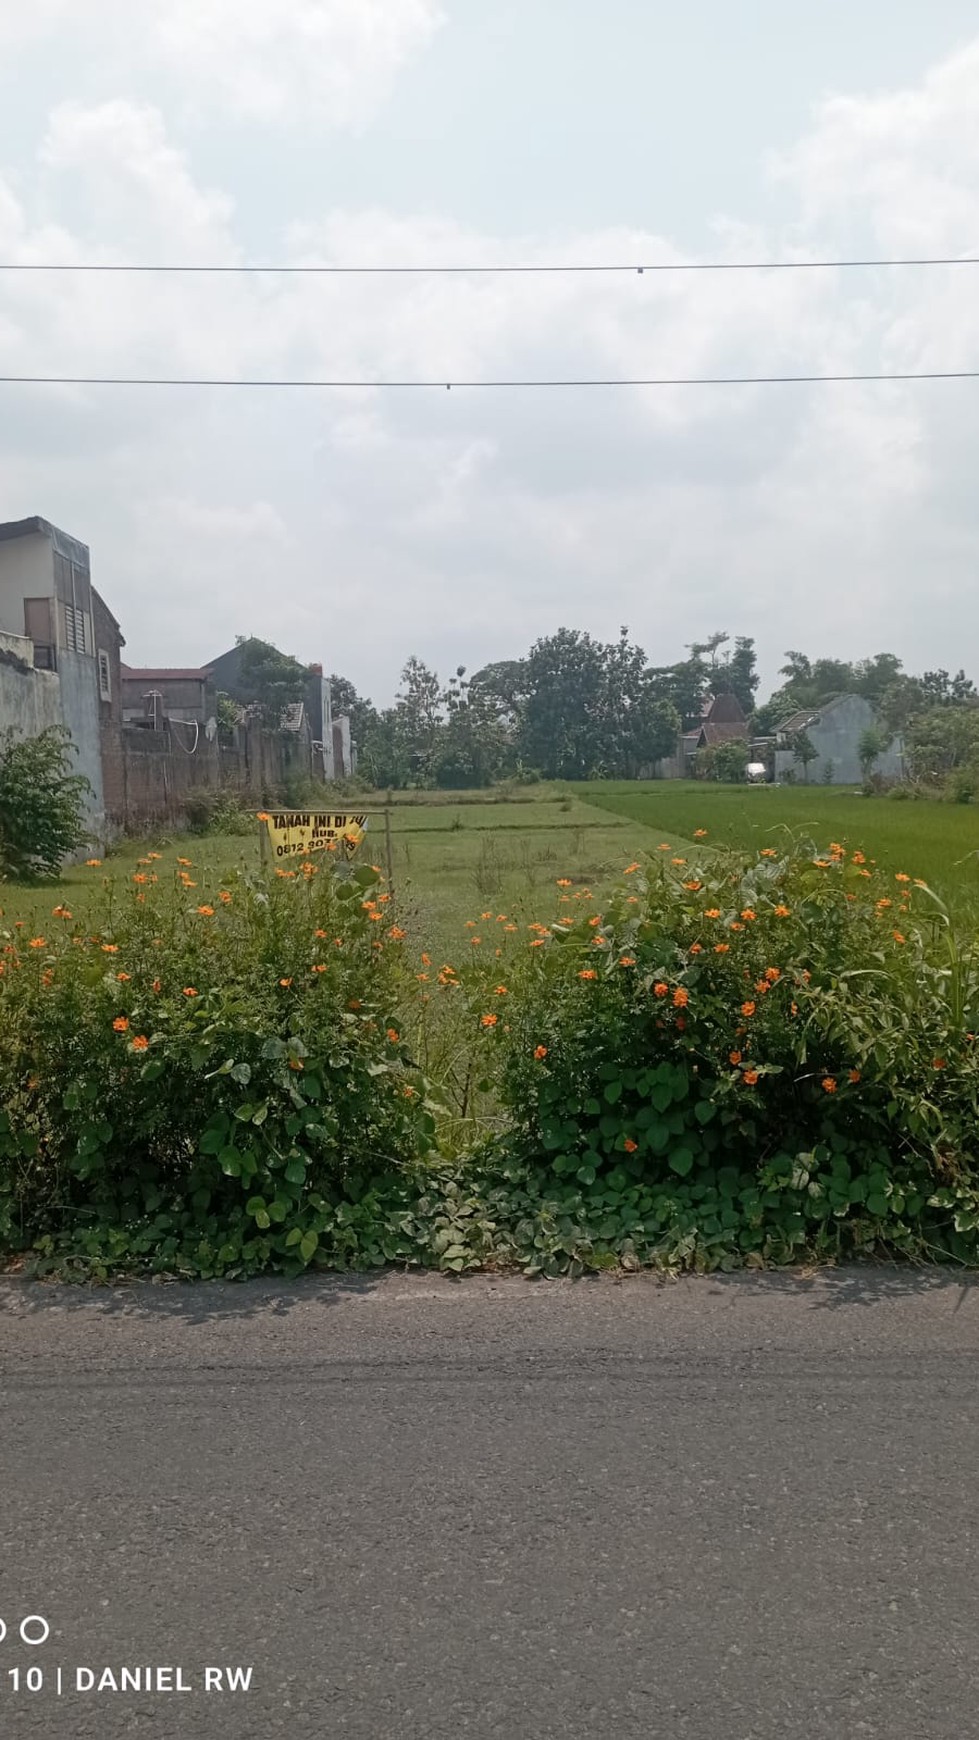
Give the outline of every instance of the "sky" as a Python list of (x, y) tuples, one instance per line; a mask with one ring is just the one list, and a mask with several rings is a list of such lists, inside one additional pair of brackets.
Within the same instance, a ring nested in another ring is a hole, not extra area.
[[(0, 264), (538, 264), (979, 255), (979, 26), (966, 0), (743, 0), (602, 0), (131, 0), (0, 0)], [(523, 654), (538, 636), (568, 625), (611, 640), (623, 624), (659, 665), (716, 629), (755, 637), (766, 692), (788, 648), (839, 658), (892, 650), (912, 669), (967, 666), (979, 633), (978, 380), (792, 386), (437, 390), (0, 386), (0, 520), (41, 514), (91, 546), (94, 580), (122, 624), (131, 664), (198, 663), (251, 633), (347, 676), (380, 704), (391, 701), (412, 652), (443, 673)], [(428, 381), (979, 369), (979, 266), (860, 271), (297, 277), (0, 272), (0, 374)]]

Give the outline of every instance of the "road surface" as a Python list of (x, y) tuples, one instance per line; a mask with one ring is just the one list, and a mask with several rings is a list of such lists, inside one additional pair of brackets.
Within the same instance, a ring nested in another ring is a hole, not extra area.
[(956, 1740), (979, 1734), (979, 1287), (933, 1273), (891, 1270), (821, 1275), (559, 1284), (389, 1276), (379, 1280), (86, 1290), (0, 1285), (0, 1621), (0, 1736), (30, 1737), (366, 1740), (561, 1736), (657, 1739)]

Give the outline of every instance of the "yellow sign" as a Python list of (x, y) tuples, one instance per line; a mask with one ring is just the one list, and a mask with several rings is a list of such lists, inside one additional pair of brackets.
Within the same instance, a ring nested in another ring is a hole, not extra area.
[(331, 812), (275, 811), (261, 813), (259, 819), (268, 831), (269, 855), (279, 860), (296, 856), (307, 856), (315, 852), (326, 850), (342, 858), (352, 859), (362, 842), (368, 823), (368, 816)]

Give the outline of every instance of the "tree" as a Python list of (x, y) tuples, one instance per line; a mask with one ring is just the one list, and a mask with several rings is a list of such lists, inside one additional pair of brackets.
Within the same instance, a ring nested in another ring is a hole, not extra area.
[(401, 674), (401, 687), (397, 696), (397, 710), (400, 716), (400, 726), (417, 774), (424, 777), (433, 754), (442, 717), (443, 698), (439, 677), (421, 660), (414, 654), (408, 658)]
[(743, 783), (746, 778), (750, 753), (748, 745), (743, 739), (733, 739), (716, 746), (714, 754), (714, 774), (717, 780), (724, 783)]
[(430, 769), (436, 785), (453, 789), (480, 788), (490, 785), (500, 776), (512, 747), (512, 736), (500, 703), (489, 687), (479, 687), (466, 680), (465, 667), (459, 667), (442, 695), (446, 717), (440, 729)]
[(912, 770), (916, 778), (938, 782), (950, 773), (973, 761), (979, 761), (979, 706), (959, 706), (939, 705), (915, 716), (909, 723), (905, 743)]
[(754, 712), (755, 698), (759, 680), (756, 665), (755, 642), (751, 637), (737, 636), (733, 652), (722, 661), (720, 668), (725, 688), (736, 696), (747, 718)]
[(284, 654), (271, 643), (252, 637), (237, 636), (236, 645), (242, 650), (239, 670), (238, 697), (242, 703), (255, 711), (268, 729), (280, 729), (286, 709), (304, 699), (309, 671), (296, 658)]
[(858, 754), (864, 779), (869, 780), (875, 763), (887, 748), (887, 741), (880, 730), (875, 724), (866, 728), (861, 734), (858, 745)]
[(586, 779), (602, 771), (603, 749), (601, 725), (606, 684), (604, 648), (587, 633), (561, 628), (555, 635), (537, 640), (527, 659), (527, 699), (524, 707), (519, 740), (521, 759), (547, 777), (574, 780)]
[(368, 732), (379, 716), (371, 700), (361, 697), (350, 680), (340, 674), (332, 674), (329, 678), (331, 705), (331, 711), (334, 718), (348, 717), (350, 721), (351, 735), (359, 747), (365, 742)]
[(804, 780), (808, 783), (808, 768), (811, 763), (818, 758), (818, 751), (804, 728), (803, 729), (790, 734), (789, 745), (794, 761), (803, 767)]
[(34, 737), (21, 737), (11, 728), (0, 735), (0, 875), (26, 881), (57, 877), (64, 861), (90, 839), (85, 826), (86, 799), (93, 793), (88, 779), (76, 772), (71, 736), (63, 727), (50, 727)]

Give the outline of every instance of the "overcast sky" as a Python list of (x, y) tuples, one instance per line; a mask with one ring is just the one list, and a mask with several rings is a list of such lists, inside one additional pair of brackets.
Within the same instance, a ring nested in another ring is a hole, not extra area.
[[(422, 264), (979, 254), (979, 24), (968, 0), (687, 0), (258, 0), (0, 0), (0, 261)], [(900, 384), (430, 393), (0, 387), (0, 520), (40, 513), (91, 545), (95, 580), (122, 623), (130, 663), (197, 663), (251, 633), (348, 675), (379, 702), (392, 699), (403, 658), (413, 651), (443, 671), (515, 655), (562, 623), (613, 638), (623, 622), (658, 664), (715, 628), (756, 636), (767, 687), (787, 647), (836, 656), (894, 650), (909, 667), (979, 665), (979, 381)], [(979, 368), (979, 266), (907, 271), (298, 279), (0, 274), (0, 373), (430, 379), (943, 370)]]

